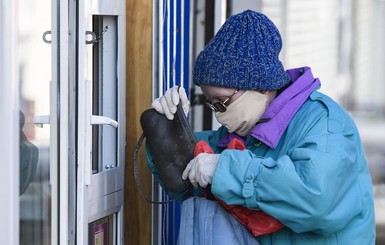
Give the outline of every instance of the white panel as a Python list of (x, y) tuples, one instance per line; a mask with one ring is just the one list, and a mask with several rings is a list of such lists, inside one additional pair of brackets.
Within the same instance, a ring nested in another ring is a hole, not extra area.
[(86, 47), (85, 43), (86, 41), (85, 36), (86, 30), (90, 30), (90, 24), (88, 19), (89, 7), (85, 1), (80, 1), (78, 5), (79, 24), (78, 25), (78, 51), (77, 55), (78, 63), (78, 75), (77, 79), (78, 83), (78, 134), (78, 139), (77, 188), (77, 235), (76, 240), (77, 244), (88, 244), (88, 185), (90, 184), (91, 164), (91, 133), (90, 117), (91, 113), (90, 109), (91, 105), (90, 96), (90, 77), (89, 73), (90, 67), (89, 47)]
[(3, 244), (19, 244), (19, 149), (19, 97), (18, 93), (19, 87), (17, 71), (17, 60), (16, 56), (17, 44), (16, 32), (17, 32), (16, 10), (15, 1), (11, 0), (0, 1), (0, 33), (2, 33), (0, 40), (0, 114), (2, 119), (0, 122), (0, 133), (1, 137), (0, 148), (0, 161), (4, 166), (0, 172), (0, 194), (1, 198), (0, 207), (0, 230), (2, 231), (1, 240)]
[[(51, 125), (51, 129), (60, 134), (58, 139), (55, 134), (51, 133), (51, 145), (59, 145), (59, 163), (57, 161), (57, 156), (53, 155), (50, 160), (50, 163), (57, 165), (57, 171), (51, 173), (51, 176), (54, 175), (56, 180), (58, 174), (60, 175), (58, 192), (59, 199), (59, 203), (54, 203), (51, 205), (59, 207), (60, 218), (57, 220), (59, 224), (59, 244), (67, 244), (69, 235), (68, 231), (69, 227), (69, 214), (68, 210), (69, 198), (69, 163), (69, 151), (69, 110), (68, 106), (69, 90), (68, 92), (69, 86), (68, 82), (69, 78), (68, 55), (68, 42), (69, 38), (68, 33), (68, 17), (69, 11), (67, 2), (58, 0), (57, 3), (59, 6), (58, 10), (52, 9), (52, 15), (55, 19), (58, 11), (59, 21), (57, 24), (53, 21), (53, 28), (59, 28), (59, 39), (56, 48), (53, 44), (53, 52), (59, 52), (59, 57), (53, 56), (53, 67), (58, 67), (57, 75), (53, 73), (53, 77), (58, 79), (55, 83), (60, 84), (56, 91), (60, 91), (59, 100), (56, 96), (57, 93), (51, 93), (51, 107), (56, 114), (59, 111), (60, 128), (58, 130), (58, 124)], [(53, 190), (52, 195), (55, 196), (56, 194)], [(55, 113), (50, 114), (55, 117)], [(52, 223), (55, 227), (57, 223)], [(54, 3), (52, 7), (56, 7)], [(58, 104), (54, 103), (58, 100)], [(57, 143), (60, 138), (59, 144)]]
[(125, 10), (125, 1), (119, 0), (110, 0), (106, 1), (96, 0), (91, 0), (91, 6), (90, 13), (97, 15), (120, 15), (124, 14)]

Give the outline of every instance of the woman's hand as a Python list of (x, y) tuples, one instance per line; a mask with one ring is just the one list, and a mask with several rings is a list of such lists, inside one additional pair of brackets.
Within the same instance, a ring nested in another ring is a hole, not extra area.
[(174, 86), (166, 91), (164, 95), (160, 97), (153, 101), (152, 106), (155, 110), (162, 114), (166, 114), (165, 115), (169, 120), (173, 120), (174, 118), (174, 114), (176, 113), (178, 104), (181, 103), (184, 112), (187, 117), (189, 111), (190, 103), (187, 97), (184, 87)]
[(182, 179), (186, 180), (188, 178), (194, 187), (198, 187), (198, 185), (204, 188), (208, 185), (212, 183), (212, 178), (216, 168), (220, 154), (201, 153), (190, 161), (186, 167), (182, 175)]

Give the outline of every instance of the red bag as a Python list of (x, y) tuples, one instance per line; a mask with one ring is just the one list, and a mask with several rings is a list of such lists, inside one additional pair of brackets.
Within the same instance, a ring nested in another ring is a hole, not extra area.
[[(278, 220), (260, 210), (252, 210), (240, 205), (229, 205), (215, 196), (214, 197), (224, 209), (228, 211), (241, 223), (255, 236), (257, 236), (272, 233), (279, 230), (284, 227)], [(211, 148), (206, 142), (201, 140), (196, 144), (194, 152), (194, 157), (201, 153), (206, 153), (213, 154), (214, 152)], [(227, 149), (245, 150), (246, 148), (242, 141), (236, 138), (235, 138), (228, 144)]]

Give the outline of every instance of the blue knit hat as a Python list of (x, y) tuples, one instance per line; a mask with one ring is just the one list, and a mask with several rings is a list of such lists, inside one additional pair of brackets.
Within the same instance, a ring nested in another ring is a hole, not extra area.
[(260, 13), (248, 10), (239, 14), (231, 16), (223, 25), (218, 32), (201, 53), (197, 57), (193, 71), (193, 82), (197, 85), (206, 85), (240, 89), (245, 90), (273, 90), (282, 88), (288, 83), (290, 79), (278, 57), (282, 47), (282, 42), (280, 34), (274, 23), (264, 15)]

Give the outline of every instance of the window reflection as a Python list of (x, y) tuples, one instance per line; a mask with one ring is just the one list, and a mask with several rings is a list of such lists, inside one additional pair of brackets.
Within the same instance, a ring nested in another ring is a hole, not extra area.
[(19, 0), (17, 12), (18, 24), (18, 52), (20, 87), (20, 244), (37, 245), (51, 244), (51, 189), (49, 181), (50, 173), (49, 161), (50, 141), (50, 125), (45, 123), (43, 127), (38, 127), (33, 123), (37, 116), (49, 115), (50, 111), (50, 97), (51, 65), (51, 45), (44, 42), (42, 38), (43, 33), (51, 29), (51, 1), (25, 0)]
[(38, 160), (39, 156), (39, 151), (37, 147), (30, 141), (28, 139), (23, 131), (23, 129), (25, 122), (25, 118), (24, 113), (20, 111), (20, 196), (25, 192), (32, 180), (35, 174)]

